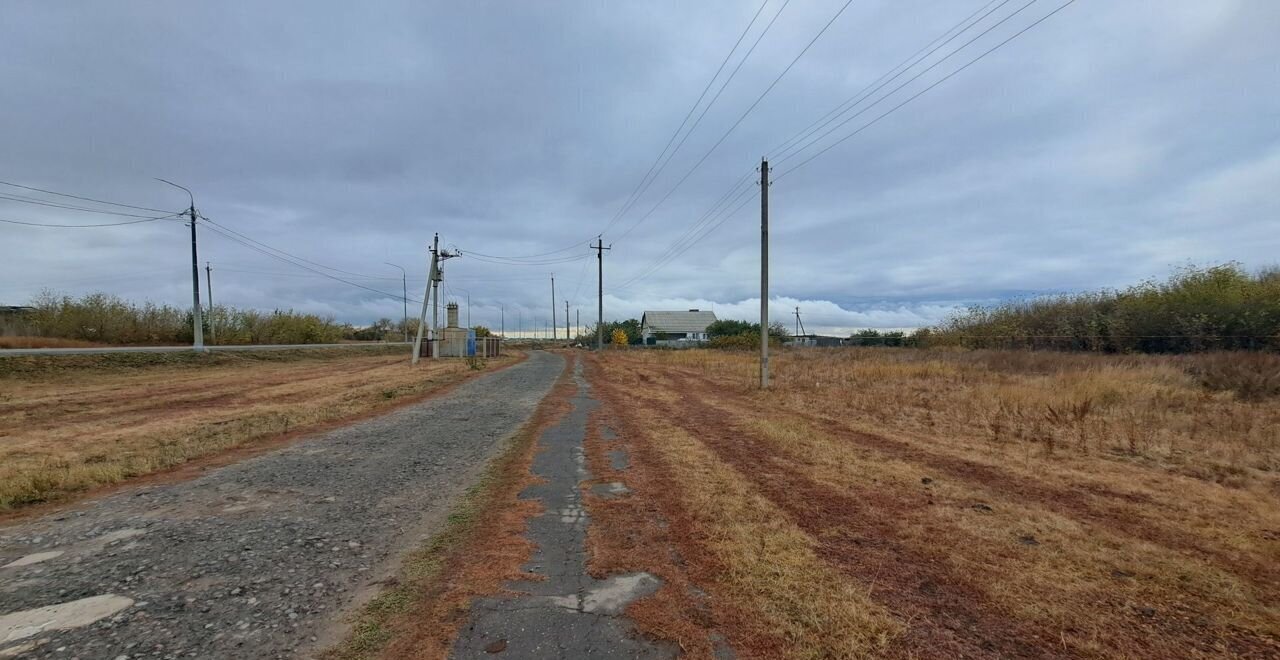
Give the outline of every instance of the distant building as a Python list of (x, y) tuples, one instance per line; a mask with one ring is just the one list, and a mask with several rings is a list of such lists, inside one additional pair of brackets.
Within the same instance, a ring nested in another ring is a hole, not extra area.
[(813, 334), (806, 335), (793, 335), (786, 341), (786, 345), (790, 346), (805, 347), (835, 347), (845, 345), (845, 340), (839, 337), (824, 336)]
[(708, 339), (707, 328), (717, 320), (714, 312), (692, 309), (685, 311), (645, 311), (641, 320), (641, 336), (643, 345), (682, 345), (694, 342), (701, 342)]
[(21, 336), (33, 334), (30, 318), (31, 313), (35, 311), (35, 307), (25, 306), (0, 305), (0, 336)]

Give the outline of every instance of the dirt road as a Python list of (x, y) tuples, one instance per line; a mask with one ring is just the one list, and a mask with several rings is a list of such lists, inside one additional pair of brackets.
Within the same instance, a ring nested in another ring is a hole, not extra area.
[(340, 613), (371, 591), (403, 550), (431, 533), (449, 509), (450, 501), (472, 481), (503, 439), (521, 426), (561, 372), (563, 359), (536, 351), (522, 364), (473, 380), (438, 398), (300, 442), (289, 448), (216, 470), (186, 483), (130, 489), (66, 512), (0, 528), (0, 656), (97, 658), (180, 657), (256, 658), (305, 656), (341, 635)]

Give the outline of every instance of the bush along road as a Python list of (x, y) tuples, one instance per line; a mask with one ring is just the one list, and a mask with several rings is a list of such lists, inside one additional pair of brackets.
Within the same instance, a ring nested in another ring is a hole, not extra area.
[(45, 517), (0, 527), (0, 657), (161, 658), (196, 657), (261, 658), (307, 656), (342, 637), (344, 614), (378, 589), (379, 580), (393, 573), (398, 556), (438, 529), (456, 496), (475, 480), (506, 439), (521, 427), (564, 368), (561, 357), (536, 351), (525, 362), (473, 380), (440, 397), (299, 442), (287, 448), (212, 471), (190, 482), (134, 488)]

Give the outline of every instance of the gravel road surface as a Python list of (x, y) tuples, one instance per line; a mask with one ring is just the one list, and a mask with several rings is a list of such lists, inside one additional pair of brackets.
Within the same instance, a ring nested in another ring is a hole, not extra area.
[(394, 568), (400, 555), (436, 530), (457, 495), (476, 478), (507, 436), (523, 424), (563, 370), (562, 357), (534, 351), (525, 362), (464, 384), (448, 394), (303, 441), (282, 450), (218, 469), (189, 482), (127, 490), (64, 512), (0, 527), (0, 657), (115, 658), (262, 658), (308, 656), (343, 634), (342, 615)]

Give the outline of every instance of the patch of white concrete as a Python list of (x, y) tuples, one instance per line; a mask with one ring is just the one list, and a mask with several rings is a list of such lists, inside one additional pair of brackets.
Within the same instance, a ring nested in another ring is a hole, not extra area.
[(0, 615), (0, 645), (28, 638), (47, 631), (71, 629), (86, 626), (129, 607), (134, 603), (133, 599), (112, 594), (105, 594), (59, 604), (2, 615)]
[(582, 608), (585, 612), (611, 615), (619, 613), (629, 604), (635, 600), (653, 593), (661, 586), (661, 581), (655, 576), (646, 572), (613, 576), (605, 580), (598, 586), (586, 592), (582, 600)]
[(29, 554), (0, 567), (1, 568), (15, 568), (39, 563), (62, 555), (65, 551), (59, 550), (49, 551)]
[(585, 513), (582, 507), (577, 504), (572, 504), (556, 511), (560, 517), (560, 522), (564, 523), (575, 524), (583, 521), (585, 517)]
[(592, 487), (592, 491), (596, 494), (607, 499), (611, 499), (630, 494), (630, 490), (623, 482), (610, 482), (602, 484), (598, 484)]

